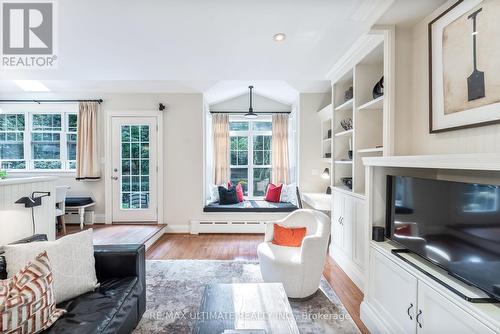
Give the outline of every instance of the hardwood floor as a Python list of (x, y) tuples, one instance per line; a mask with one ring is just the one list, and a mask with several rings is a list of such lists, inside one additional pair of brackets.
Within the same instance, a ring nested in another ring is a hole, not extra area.
[[(200, 235), (180, 234), (165, 234), (145, 253), (148, 260), (183, 259), (202, 259), (248, 261), (257, 261), (257, 246), (263, 239), (263, 234), (204, 234)], [(360, 305), (364, 295), (335, 262), (328, 256), (325, 264), (324, 275), (342, 302), (360, 330), (363, 334), (370, 333), (360, 319)], [(103, 225), (85, 226), (94, 228), (94, 244), (108, 244), (143, 243), (165, 226), (161, 225), (126, 224)], [(67, 225), (68, 234), (80, 231), (79, 225)]]
[[(205, 234), (199, 235), (177, 234), (164, 234), (147, 252), (147, 259), (153, 260), (172, 259), (203, 259), (226, 260), (242, 260), (253, 261), (257, 260), (256, 246), (263, 240), (263, 234)], [(360, 319), (360, 305), (364, 295), (335, 262), (328, 256), (323, 274), (337, 294), (361, 332), (364, 334), (369, 332)]]
[(238, 260), (257, 261), (256, 247), (263, 240), (263, 234), (202, 234), (198, 235), (182, 234), (165, 234), (147, 251), (147, 259), (155, 260), (174, 259), (203, 259), (226, 260)]

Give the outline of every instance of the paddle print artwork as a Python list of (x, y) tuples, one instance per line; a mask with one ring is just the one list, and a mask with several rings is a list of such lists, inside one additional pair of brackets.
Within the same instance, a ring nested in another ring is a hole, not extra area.
[(467, 17), (472, 20), (473, 24), (472, 39), (473, 37), (473, 63), (474, 69), (471, 75), (467, 78), (468, 92), (468, 100), (470, 101), (485, 97), (485, 83), (484, 72), (478, 70), (477, 67), (477, 42), (476, 44), (478, 34), (476, 22), (478, 13), (482, 12), (482, 8), (480, 8), (471, 14)]
[(499, 33), (500, 29), (500, 0), (457, 0), (428, 24), (429, 90), (429, 133), (435, 133), (487, 125), (500, 122), (500, 74), (500, 43)]

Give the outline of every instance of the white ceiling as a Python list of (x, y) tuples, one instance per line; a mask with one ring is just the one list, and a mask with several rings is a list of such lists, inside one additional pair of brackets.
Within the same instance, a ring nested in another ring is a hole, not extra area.
[[(254, 85), (256, 93), (287, 103), (294, 102), (298, 92), (315, 92), (328, 90), (330, 84), (325, 80), (325, 75), (352, 43), (381, 17), (393, 0), (255, 0), (251, 1), (233, 0), (144, 0), (140, 1), (124, 0), (66, 0), (57, 2), (58, 69), (1, 72), (0, 93), (20, 92), (10, 79), (40, 79), (54, 92), (203, 92), (209, 104), (242, 94), (250, 83)], [(414, 20), (416, 16), (424, 16), (444, 0), (394, 0), (392, 7), (398, 9), (386, 15), (384, 23), (399, 20)], [(277, 43), (271, 38), (277, 32), (286, 32), (287, 40)]]

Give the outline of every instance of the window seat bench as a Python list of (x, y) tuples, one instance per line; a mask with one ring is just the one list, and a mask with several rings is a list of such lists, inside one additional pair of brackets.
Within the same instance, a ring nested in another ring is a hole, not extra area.
[(276, 203), (272, 202), (268, 202), (264, 200), (243, 200), (245, 201), (236, 204), (224, 205), (217, 203), (211, 203), (207, 205), (203, 208), (203, 212), (247, 212), (258, 213), (287, 212), (291, 212), (296, 210), (299, 208), (297, 206), (291, 203), (287, 202), (282, 202)]

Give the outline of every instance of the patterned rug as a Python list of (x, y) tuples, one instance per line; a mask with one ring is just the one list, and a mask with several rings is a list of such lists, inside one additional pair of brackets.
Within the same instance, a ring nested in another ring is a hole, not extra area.
[[(191, 260), (167, 260), (165, 261), (147, 261), (146, 266), (147, 294), (147, 309), (142, 319), (134, 333), (173, 333), (177, 334), (190, 333), (195, 326), (197, 313), (202, 297), (205, 285), (211, 283), (255, 283), (262, 282), (260, 271), (257, 263), (234, 261)], [(301, 334), (338, 333), (359, 333), (359, 331), (348, 313), (326, 280), (322, 277), (320, 289), (313, 298), (305, 301), (290, 301), (290, 303)]]

